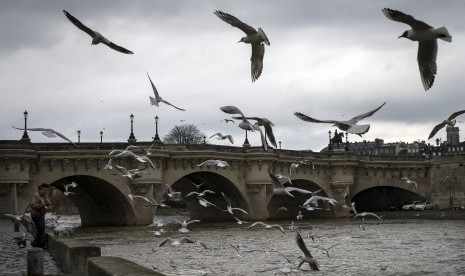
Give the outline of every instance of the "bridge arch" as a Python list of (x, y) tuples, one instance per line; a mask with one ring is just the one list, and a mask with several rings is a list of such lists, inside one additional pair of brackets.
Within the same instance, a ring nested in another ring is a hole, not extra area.
[(360, 191), (352, 197), (351, 201), (356, 203), (355, 204), (357, 212), (362, 212), (369, 211), (367, 212), (379, 211), (396, 210), (400, 210), (403, 205), (410, 203), (413, 201), (425, 200), (425, 197), (413, 191), (407, 189), (401, 188), (394, 186), (376, 186)]
[[(321, 208), (328, 209), (331, 210), (317, 210), (309, 211), (300, 207), (305, 201), (311, 197), (311, 195), (292, 191), (293, 197), (282, 195), (273, 195), (270, 200), (267, 207), (268, 208), (269, 218), (274, 219), (295, 219), (300, 210), (302, 215), (306, 218), (330, 217), (334, 216), (334, 208), (332, 208), (326, 203), (319, 203)], [(323, 196), (328, 196), (327, 190), (326, 192), (323, 186), (319, 185), (313, 181), (306, 179), (292, 179), (292, 186), (289, 182), (283, 183), (286, 186), (290, 186), (307, 190), (314, 192), (315, 191), (322, 190), (317, 194)], [(278, 211), (281, 206), (287, 207), (287, 211)]]
[[(197, 219), (205, 221), (220, 221), (235, 220), (230, 213), (221, 210), (226, 210), (227, 207), (226, 200), (222, 193), (230, 200), (231, 206), (240, 208), (250, 213), (249, 206), (247, 199), (230, 178), (215, 172), (205, 171), (198, 171), (189, 173), (174, 181), (171, 188), (182, 193), (183, 198), (187, 205), (187, 210), (189, 211), (191, 219)], [(200, 204), (196, 196), (185, 196), (191, 192), (201, 192), (207, 189), (216, 192), (213, 194), (207, 193), (203, 198), (219, 207), (219, 209), (214, 207), (205, 207)], [(235, 210), (234, 215), (240, 219), (244, 219), (248, 217), (247, 215)], [(203, 185), (197, 189), (195, 185), (199, 185)]]
[(137, 215), (133, 205), (127, 195), (127, 188), (121, 183), (111, 183), (101, 178), (88, 175), (71, 175), (47, 182), (59, 190), (64, 191), (59, 187), (72, 182), (77, 182), (78, 186), (69, 190), (73, 192), (69, 197), (78, 210), (81, 218), (81, 226), (109, 225), (133, 225), (137, 224)]

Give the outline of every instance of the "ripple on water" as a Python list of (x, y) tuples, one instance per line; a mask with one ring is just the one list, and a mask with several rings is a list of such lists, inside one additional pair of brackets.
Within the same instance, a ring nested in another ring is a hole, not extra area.
[[(465, 270), (465, 246), (464, 221), (426, 220), (402, 220), (368, 221), (364, 232), (359, 227), (359, 222), (346, 219), (330, 219), (328, 220), (305, 220), (294, 223), (302, 234), (305, 242), (320, 265), (323, 275), (462, 275)], [(86, 228), (78, 229), (75, 237), (102, 246), (102, 255), (120, 256), (152, 269), (171, 275), (272, 275), (289, 264), (283, 255), (297, 265), (302, 253), (295, 244), (295, 233), (286, 230), (291, 221), (272, 221), (285, 227), (285, 235), (276, 229), (248, 228), (234, 223), (195, 223), (186, 237), (203, 242), (211, 249), (205, 249), (197, 244), (187, 244), (176, 247), (168, 246), (158, 247), (167, 236), (182, 237), (176, 227), (164, 229), (168, 231), (161, 236), (156, 236), (149, 232), (149, 228), (141, 226), (129, 227)], [(330, 250), (330, 257), (310, 246), (322, 246), (326, 247), (342, 241), (342, 243)], [(314, 234), (315, 243), (306, 235)], [(302, 268), (308, 270), (308, 265), (304, 264)]]

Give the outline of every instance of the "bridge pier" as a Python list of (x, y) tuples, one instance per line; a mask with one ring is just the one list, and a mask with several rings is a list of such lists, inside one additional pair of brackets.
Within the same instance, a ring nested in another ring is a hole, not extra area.
[(253, 183), (246, 183), (246, 187), (249, 205), (249, 219), (256, 220), (266, 220), (268, 217), (268, 212), (267, 208), (269, 200), (268, 197), (267, 190), (271, 190), (271, 184), (267, 183), (259, 182)]

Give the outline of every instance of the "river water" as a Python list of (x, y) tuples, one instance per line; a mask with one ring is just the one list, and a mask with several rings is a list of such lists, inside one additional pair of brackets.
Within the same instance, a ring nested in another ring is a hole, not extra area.
[[(190, 232), (183, 234), (179, 232), (176, 225), (162, 227), (167, 231), (159, 237), (148, 231), (160, 229), (156, 227), (135, 226), (131, 227), (92, 227), (78, 228), (74, 237), (102, 247), (102, 255), (123, 257), (144, 266), (169, 275), (286, 275), (378, 275), (465, 275), (465, 220), (426, 219), (411, 212), (412, 218), (389, 218), (388, 214), (383, 221), (367, 219), (365, 225), (365, 231), (360, 228), (361, 220), (344, 219), (304, 220), (294, 221), (294, 225), (302, 236), (308, 248), (320, 266), (320, 271), (310, 271), (308, 264), (304, 264), (301, 271), (286, 272), (296, 267), (285, 259), (297, 265), (302, 254), (296, 244), (295, 237), (296, 233), (289, 230), (290, 221), (272, 221), (267, 223), (282, 225), (285, 230), (284, 234), (277, 228), (265, 229), (261, 227), (247, 228), (251, 223), (240, 225), (234, 222), (222, 223), (194, 223), (189, 225)], [(208, 250), (198, 244), (185, 244), (178, 246), (158, 246), (168, 236), (177, 238), (185, 236), (205, 244)], [(341, 243), (329, 250), (329, 257), (314, 246), (328, 247), (337, 243)], [(311, 235), (315, 238), (312, 242)]]

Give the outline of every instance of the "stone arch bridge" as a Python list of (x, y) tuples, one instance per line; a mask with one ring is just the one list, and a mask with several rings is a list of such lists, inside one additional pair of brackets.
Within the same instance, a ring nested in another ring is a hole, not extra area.
[[(244, 209), (249, 213), (238, 216), (243, 219), (264, 220), (273, 218), (292, 217), (300, 210), (304, 210), (299, 207), (309, 196), (295, 194), (295, 197), (273, 196), (268, 170), (289, 176), (289, 166), (295, 160), (301, 157), (312, 161), (312, 165), (301, 165), (290, 176), (294, 186), (314, 191), (321, 188), (323, 194), (334, 198), (343, 205), (345, 193), (368, 209), (383, 201), (385, 205), (415, 198), (430, 200), (436, 208), (450, 207), (452, 191), (456, 205), (464, 205), (465, 156), (458, 155), (429, 157), (421, 156), (356, 156), (349, 152), (329, 152), (319, 153), (304, 151), (252, 148), (244, 148), (203, 144), (186, 146), (174, 145), (162, 145), (149, 156), (156, 168), (145, 170), (142, 177), (131, 180), (123, 177), (115, 170), (103, 169), (110, 159), (109, 152), (113, 149), (125, 149), (127, 143), (81, 143), (78, 149), (68, 144), (54, 143), (21, 143), (17, 141), (0, 141), (0, 213), (23, 213), (38, 184), (45, 182), (59, 186), (74, 181), (79, 185), (69, 197), (79, 211), (83, 225), (124, 225), (147, 224), (152, 222), (156, 209), (140, 198), (130, 199), (128, 193), (152, 197), (158, 201), (164, 199), (169, 186), (185, 195), (197, 189), (192, 185), (204, 183), (203, 188), (214, 190), (216, 194), (205, 197), (222, 208), (226, 208), (226, 202), (221, 193), (227, 196), (233, 205)], [(232, 219), (229, 214), (214, 208), (204, 208), (193, 198), (185, 198), (191, 217), (209, 220)], [(348, 216), (348, 212), (339, 205), (327, 211), (308, 212), (309, 216), (329, 216), (333, 217)], [(197, 165), (208, 159), (219, 159), (228, 161), (232, 168), (220, 168)], [(142, 167), (141, 163), (129, 158), (114, 159), (113, 163), (129, 168)], [(458, 175), (458, 180), (440, 182), (445, 175)], [(417, 187), (400, 180), (404, 175), (417, 182)], [(277, 211), (280, 206), (287, 206), (288, 211), (284, 213)], [(136, 144), (146, 149), (151, 143), (142, 142)], [(362, 196), (369, 190), (369, 196)]]

